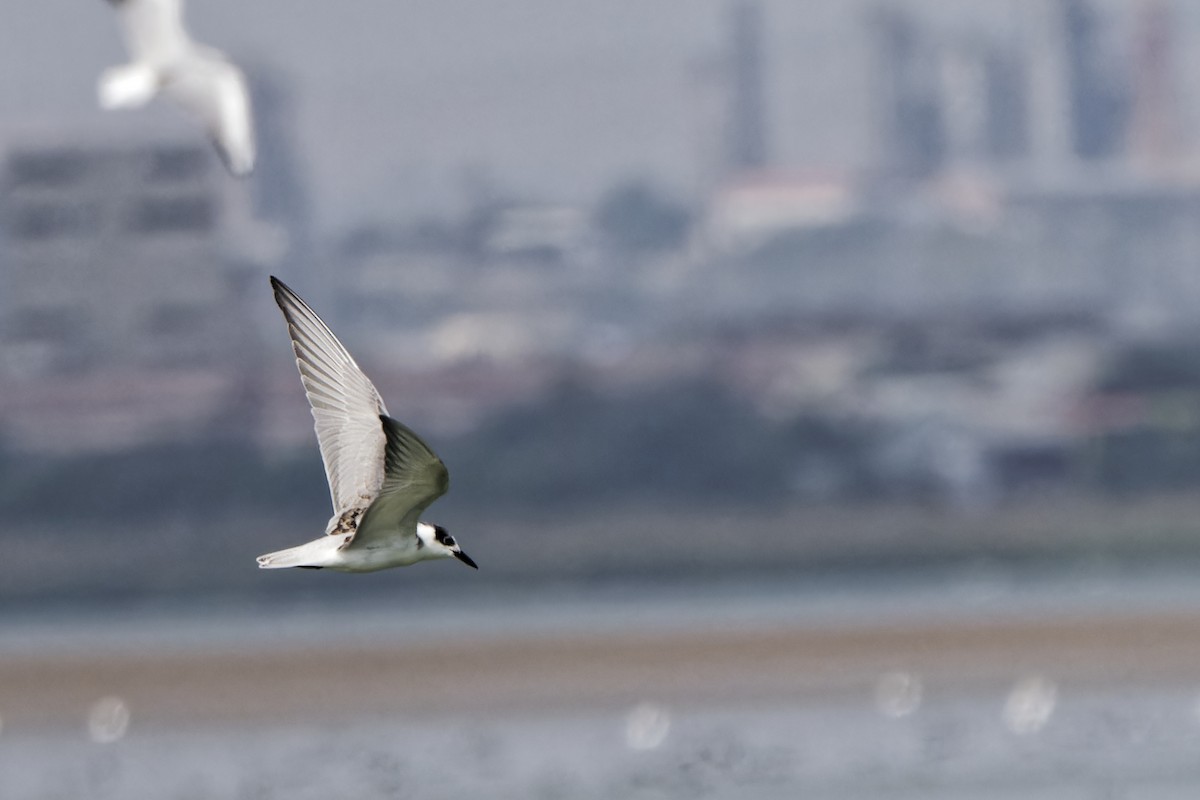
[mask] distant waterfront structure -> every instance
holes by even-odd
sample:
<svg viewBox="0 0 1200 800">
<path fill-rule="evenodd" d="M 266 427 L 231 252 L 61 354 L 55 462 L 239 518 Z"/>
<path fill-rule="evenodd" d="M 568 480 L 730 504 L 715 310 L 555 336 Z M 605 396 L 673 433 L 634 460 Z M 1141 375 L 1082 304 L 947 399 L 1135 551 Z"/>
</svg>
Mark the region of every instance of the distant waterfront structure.
<svg viewBox="0 0 1200 800">
<path fill-rule="evenodd" d="M 694 58 L 687 66 L 687 84 L 690 131 L 692 135 L 689 143 L 694 157 L 694 194 L 698 197 L 706 196 L 722 183 L 727 171 L 726 154 L 726 135 L 728 80 L 723 59 L 713 54 Z"/>
<path fill-rule="evenodd" d="M 901 7 L 879 4 L 871 12 L 868 19 L 869 34 L 875 56 L 871 69 L 872 104 L 875 110 L 874 126 L 878 132 L 878 167 L 885 176 L 919 180 L 932 175 L 943 166 L 947 155 L 947 137 L 942 101 L 942 86 L 937 55 L 908 11 Z"/>
<path fill-rule="evenodd" d="M 1027 156 L 1029 148 L 1029 121 L 1028 96 L 1023 53 L 1009 37 L 995 37 L 988 32 L 974 31 L 938 42 L 941 93 L 940 100 L 945 133 L 948 166 L 969 166 L 1002 167 Z"/>
<path fill-rule="evenodd" d="M 939 48 L 940 62 L 939 66 L 940 104 L 944 120 L 947 160 L 951 165 L 979 164 L 987 158 L 988 125 L 991 120 L 989 105 L 991 98 L 988 91 L 987 50 L 980 41 L 962 40 Z"/>
<path fill-rule="evenodd" d="M 728 166 L 733 173 L 759 170 L 767 166 L 769 161 L 767 110 L 764 82 L 765 75 L 763 35 L 764 21 L 763 10 L 758 0 L 735 0 L 730 10 L 729 101 L 727 128 Z"/>
<path fill-rule="evenodd" d="M 10 294 L 0 329 L 7 353 L 6 373 L 17 375 L 84 369 L 95 359 L 140 364 L 208 360 L 209 335 L 220 336 L 220 330 L 209 330 L 206 320 L 225 297 L 228 275 L 223 267 L 230 233 L 229 207 L 235 202 L 226 188 L 227 180 L 202 143 L 166 139 L 129 144 L 59 141 L 34 136 L 24 141 L 11 139 L 3 154 L 3 176 L 0 186 L 0 223 L 5 229 L 4 282 Z"/>
<path fill-rule="evenodd" d="M 31 438 L 42 446 L 59 437 L 80 448 L 118 446 L 145 436 L 162 436 L 172 414 L 185 416 L 199 405 L 218 417 L 238 358 L 253 352 L 256 335 L 239 297 L 245 284 L 243 251 L 255 230 L 247 220 L 244 182 L 229 179 L 203 140 L 171 134 L 107 135 L 94 132 L 76 138 L 56 132 L 24 131 L 6 134 L 0 157 L 0 280 L 6 299 L 0 310 L 0 378 L 6 387 L 0 413 L 13 427 L 15 439 Z M 157 422 L 142 404 L 156 402 L 169 411 Z"/>
<path fill-rule="evenodd" d="M 871 58 L 868 69 L 870 93 L 871 122 L 875 139 L 874 166 L 878 177 L 888 180 L 917 181 L 929 179 L 949 170 L 999 167 L 1027 157 L 1031 148 L 1031 92 L 1027 48 L 1012 32 L 978 27 L 953 30 L 940 29 L 905 5 L 877 3 L 866 16 L 866 32 Z M 1039 85 L 1037 90 L 1053 101 L 1053 93 Z M 1043 66 L 1040 74 L 1058 73 Z"/>
<path fill-rule="evenodd" d="M 1062 30 L 1068 85 L 1072 147 L 1076 155 L 1085 160 L 1109 159 L 1121 155 L 1124 148 L 1129 116 L 1128 88 L 1120 82 L 1121 71 L 1113 68 L 1117 58 L 1103 38 L 1103 19 L 1089 0 L 1061 0 Z"/>
<path fill-rule="evenodd" d="M 1117 17 L 1112 5 L 1093 0 L 1033 0 L 1012 5 L 1011 24 L 990 29 L 976 25 L 947 28 L 903 3 L 876 3 L 867 16 L 867 38 L 872 59 L 869 70 L 872 124 L 878 146 L 873 160 L 881 177 L 923 181 L 951 168 L 978 166 L 1028 166 L 1043 182 L 1074 181 L 1088 165 L 1113 165 L 1167 158 L 1179 142 L 1178 101 L 1173 81 L 1171 6 L 1164 0 L 1142 0 L 1131 9 L 1135 27 L 1132 38 L 1123 40 L 1112 23 Z"/>
<path fill-rule="evenodd" d="M 315 248 L 312 203 L 295 134 L 299 128 L 291 84 L 286 75 L 269 64 L 244 60 L 249 88 L 254 103 L 259 150 L 254 176 L 249 185 L 250 202 L 253 214 L 268 241 L 255 256 L 260 261 L 276 261 L 285 264 L 290 282 L 306 287 L 306 296 L 316 305 L 328 307 L 328 287 L 321 285 L 322 270 L 313 269 Z"/>
<path fill-rule="evenodd" d="M 1180 126 L 1174 61 L 1173 18 L 1170 7 L 1161 0 L 1142 0 L 1138 6 L 1134 33 L 1133 96 L 1129 135 L 1131 156 L 1144 166 L 1163 167 L 1180 154 Z"/>
<path fill-rule="evenodd" d="M 1003 162 L 1027 156 L 1029 149 L 1029 97 L 1025 63 L 1015 46 L 1005 43 L 989 45 L 983 54 L 983 79 L 986 98 L 985 109 L 985 151 L 993 161 Z"/>
<path fill-rule="evenodd" d="M 1030 103 L 1030 133 L 1031 159 L 1035 167 L 1043 177 L 1060 173 L 1069 167 L 1075 160 L 1072 138 L 1072 116 L 1069 108 L 1067 68 L 1063 43 L 1064 39 L 1061 9 L 1054 2 L 1026 4 L 1024 35 L 1027 43 L 1029 68 L 1027 72 Z"/>
<path fill-rule="evenodd" d="M 782 235 L 836 228 L 848 224 L 862 213 L 854 181 L 846 174 L 830 172 L 818 174 L 796 175 L 768 173 L 729 183 L 711 197 L 704 216 L 702 235 L 706 244 L 713 252 L 725 255 L 747 254 Z"/>
</svg>

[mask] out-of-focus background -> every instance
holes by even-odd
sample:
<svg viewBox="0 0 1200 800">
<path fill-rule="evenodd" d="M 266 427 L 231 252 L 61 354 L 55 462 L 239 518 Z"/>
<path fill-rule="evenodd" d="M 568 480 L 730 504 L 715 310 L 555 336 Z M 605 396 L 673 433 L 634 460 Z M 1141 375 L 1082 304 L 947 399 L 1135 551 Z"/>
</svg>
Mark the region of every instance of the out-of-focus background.
<svg viewBox="0 0 1200 800">
<path fill-rule="evenodd" d="M 1020 798 L 1195 798 L 1200 779 L 1200 4 L 1175 0 L 388 0 L 193 2 L 186 11 L 194 37 L 227 51 L 249 74 L 261 157 L 249 180 L 228 178 L 197 125 L 167 103 L 111 115 L 95 109 L 96 75 L 126 58 L 108 3 L 41 0 L 0 10 L 0 796 L 7 797 Z M 318 536 L 330 512 L 319 452 L 267 274 L 282 276 L 323 315 L 379 387 L 392 413 L 422 433 L 450 466 L 453 490 L 429 511 L 481 565 L 478 574 L 452 561 L 364 576 L 256 570 L 253 556 Z"/>
</svg>

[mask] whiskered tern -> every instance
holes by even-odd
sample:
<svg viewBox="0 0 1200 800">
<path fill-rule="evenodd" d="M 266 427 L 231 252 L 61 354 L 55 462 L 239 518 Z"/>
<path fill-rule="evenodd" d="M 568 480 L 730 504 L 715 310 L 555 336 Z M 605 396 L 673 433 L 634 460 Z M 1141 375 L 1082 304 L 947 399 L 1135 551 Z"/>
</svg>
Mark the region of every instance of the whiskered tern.
<svg viewBox="0 0 1200 800">
<path fill-rule="evenodd" d="M 326 568 L 348 572 L 368 572 L 440 558 L 456 558 L 471 567 L 478 567 L 444 528 L 418 520 L 427 507 L 448 490 L 449 478 L 445 465 L 415 432 L 390 416 L 376 388 L 324 322 L 298 295 L 276 278 L 271 278 L 274 296 L 286 320 L 302 382 L 310 404 L 334 508 L 325 536 L 299 546 L 257 557 L 260 568 Z"/>
</svg>

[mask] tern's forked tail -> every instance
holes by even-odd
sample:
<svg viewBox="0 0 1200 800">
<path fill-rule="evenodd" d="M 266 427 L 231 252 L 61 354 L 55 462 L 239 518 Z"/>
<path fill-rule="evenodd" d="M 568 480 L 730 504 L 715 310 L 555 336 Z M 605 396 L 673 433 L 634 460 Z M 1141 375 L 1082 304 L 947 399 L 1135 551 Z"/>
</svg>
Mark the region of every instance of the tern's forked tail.
<svg viewBox="0 0 1200 800">
<path fill-rule="evenodd" d="M 323 538 L 294 547 L 262 555 L 257 558 L 259 567 L 265 569 L 301 567 L 328 567 L 337 564 L 338 547 L 342 537 L 321 537 Z"/>
</svg>

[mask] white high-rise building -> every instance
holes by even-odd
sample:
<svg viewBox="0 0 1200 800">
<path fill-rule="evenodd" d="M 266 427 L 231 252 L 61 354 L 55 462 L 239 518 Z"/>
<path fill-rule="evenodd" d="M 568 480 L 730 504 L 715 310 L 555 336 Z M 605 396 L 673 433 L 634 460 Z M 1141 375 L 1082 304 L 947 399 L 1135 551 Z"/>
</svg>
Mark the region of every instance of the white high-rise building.
<svg viewBox="0 0 1200 800">
<path fill-rule="evenodd" d="M 0 155 L 0 228 L 4 229 L 0 265 L 0 369 L 10 379 L 84 370 L 94 365 L 138 367 L 207 363 L 230 350 L 239 335 L 239 323 L 228 317 L 231 296 L 236 290 L 238 236 L 243 188 L 220 171 L 205 142 L 161 139 L 130 143 L 80 142 L 32 135 L 8 140 Z"/>
<path fill-rule="evenodd" d="M 117 448 L 142 441 L 184 437 L 197 418 L 215 423 L 240 415 L 224 413 L 245 394 L 242 384 L 253 381 L 260 329 L 248 303 L 260 272 L 265 273 L 271 231 L 249 217 L 245 182 L 229 179 L 203 139 L 166 133 L 119 139 L 94 131 L 84 134 L 6 132 L 0 148 L 0 378 L 5 390 L 0 398 L 0 430 L 10 443 L 21 448 Z M 260 303 L 269 310 L 264 273 Z"/>
</svg>

